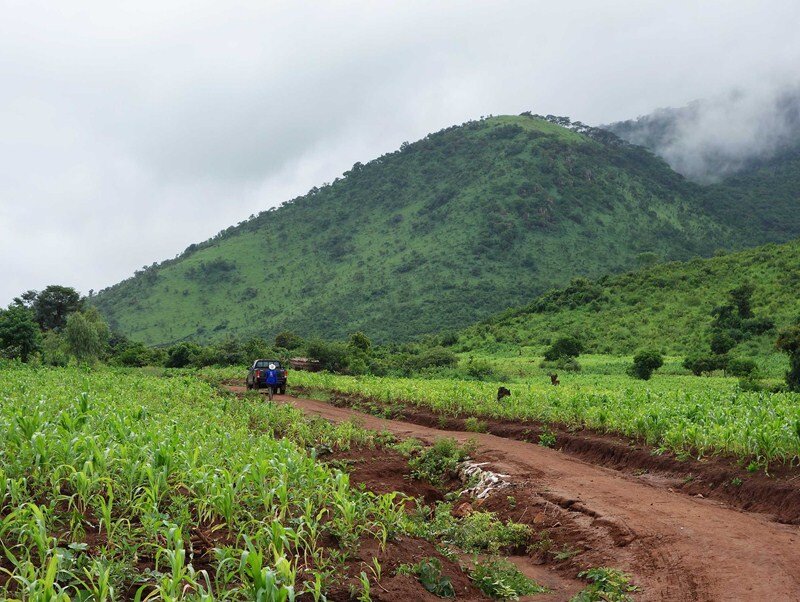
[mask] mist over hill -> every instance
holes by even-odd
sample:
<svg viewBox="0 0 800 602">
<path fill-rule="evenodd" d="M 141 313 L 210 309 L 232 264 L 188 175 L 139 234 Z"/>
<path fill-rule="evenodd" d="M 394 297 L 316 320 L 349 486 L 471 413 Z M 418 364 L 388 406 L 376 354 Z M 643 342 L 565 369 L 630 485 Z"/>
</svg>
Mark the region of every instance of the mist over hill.
<svg viewBox="0 0 800 602">
<path fill-rule="evenodd" d="M 134 339 L 152 344 L 250 334 L 268 336 L 289 328 L 305 336 L 340 337 L 359 329 L 378 340 L 402 340 L 422 334 L 460 328 L 567 282 L 576 275 L 595 277 L 632 268 L 644 257 L 671 260 L 711 254 L 716 247 L 736 248 L 790 235 L 763 226 L 745 235 L 714 208 L 728 203 L 705 197 L 707 190 L 686 180 L 655 155 L 603 132 L 572 124 L 569 128 L 529 115 L 490 118 L 451 127 L 364 164 L 357 163 L 342 178 L 188 248 L 179 258 L 152 266 L 99 294 L 95 302 L 114 327 Z"/>
<path fill-rule="evenodd" d="M 747 91 L 736 91 L 722 97 L 696 101 L 682 108 L 662 108 L 635 119 L 613 123 L 604 127 L 630 143 L 646 147 L 667 161 L 674 170 L 697 182 L 706 183 L 719 182 L 728 177 L 760 166 L 800 147 L 800 83 L 774 87 L 767 85 L 760 89 L 751 88 Z"/>
</svg>

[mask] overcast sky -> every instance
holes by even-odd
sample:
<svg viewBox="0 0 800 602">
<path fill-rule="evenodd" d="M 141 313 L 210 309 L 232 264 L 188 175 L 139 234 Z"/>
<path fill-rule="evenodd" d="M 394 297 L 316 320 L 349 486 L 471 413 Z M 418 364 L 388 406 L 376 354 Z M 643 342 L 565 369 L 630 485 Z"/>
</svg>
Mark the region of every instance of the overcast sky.
<svg viewBox="0 0 800 602">
<path fill-rule="evenodd" d="M 449 125 L 485 115 L 529 111 L 565 115 L 593 124 L 634 117 L 654 109 L 730 92 L 771 89 L 798 77 L 800 6 L 798 0 L 586 1 L 320 2 L 113 2 L 0 1 L 0 306 L 25 290 L 56 283 L 74 286 L 84 293 L 114 284 L 145 264 L 165 259 L 233 224 L 339 175 L 357 161 L 365 161 Z"/>
</svg>

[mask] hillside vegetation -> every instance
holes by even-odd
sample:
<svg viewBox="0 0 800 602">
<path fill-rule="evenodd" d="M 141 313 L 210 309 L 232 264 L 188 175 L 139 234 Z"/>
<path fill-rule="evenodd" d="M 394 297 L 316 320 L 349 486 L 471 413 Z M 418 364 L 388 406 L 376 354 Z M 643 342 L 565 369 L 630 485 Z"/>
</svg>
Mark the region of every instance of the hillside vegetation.
<svg viewBox="0 0 800 602">
<path fill-rule="evenodd" d="M 645 347 L 676 354 L 708 349 L 712 309 L 726 303 L 729 291 L 744 284 L 753 285 L 752 306 L 755 315 L 773 320 L 777 329 L 787 326 L 800 317 L 800 240 L 781 245 L 772 244 L 753 249 L 706 259 L 660 264 L 635 272 L 594 280 L 576 279 L 569 286 L 546 293 L 524 307 L 508 311 L 465 330 L 459 338 L 462 350 L 498 350 L 523 346 L 544 346 L 560 334 L 575 335 L 583 341 L 589 351 L 614 354 L 626 354 Z M 739 344 L 739 354 L 761 354 L 774 350 L 775 330 Z"/>
<path fill-rule="evenodd" d="M 682 260 L 740 244 L 741 235 L 706 212 L 699 187 L 686 181 L 649 152 L 606 135 L 580 133 L 529 115 L 496 117 L 448 128 L 363 165 L 358 163 L 341 179 L 224 231 L 211 240 L 189 247 L 180 257 L 138 272 L 136 276 L 100 293 L 95 302 L 114 328 L 141 342 L 164 344 L 184 340 L 249 334 L 269 336 L 286 329 L 313 336 L 340 337 L 360 329 L 376 340 L 395 340 L 462 327 L 531 298 L 578 275 L 593 277 L 634 267 L 641 255 Z"/>
</svg>

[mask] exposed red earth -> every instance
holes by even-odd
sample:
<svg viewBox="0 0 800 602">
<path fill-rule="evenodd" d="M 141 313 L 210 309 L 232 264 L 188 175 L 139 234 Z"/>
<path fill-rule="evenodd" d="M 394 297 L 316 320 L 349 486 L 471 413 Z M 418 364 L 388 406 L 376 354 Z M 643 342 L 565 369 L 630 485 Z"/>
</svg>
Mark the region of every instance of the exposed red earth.
<svg viewBox="0 0 800 602">
<path fill-rule="evenodd" d="M 695 496 L 676 490 L 668 480 L 654 475 L 637 476 L 586 461 L 575 455 L 502 436 L 443 429 L 397 420 L 389 420 L 319 401 L 279 395 L 274 399 L 335 422 L 357 419 L 365 428 L 388 431 L 399 438 L 413 437 L 429 443 L 446 436 L 464 442 L 475 440 L 477 447 L 476 459 L 487 463 L 490 470 L 506 475 L 511 484 L 482 502 L 471 502 L 511 519 L 530 524 L 545 542 L 527 555 L 511 558 L 525 573 L 553 590 L 549 595 L 532 597 L 537 600 L 568 600 L 582 585 L 574 579 L 580 569 L 596 566 L 610 566 L 630 573 L 641 590 L 636 600 L 683 601 L 745 601 L 800 600 L 800 526 L 773 521 L 774 516 L 743 511 L 718 500 Z M 567 550 L 572 556 L 556 561 L 554 551 Z M 231 391 L 244 393 L 244 387 L 230 386 Z M 365 485 L 371 487 L 375 479 L 366 478 Z"/>
</svg>

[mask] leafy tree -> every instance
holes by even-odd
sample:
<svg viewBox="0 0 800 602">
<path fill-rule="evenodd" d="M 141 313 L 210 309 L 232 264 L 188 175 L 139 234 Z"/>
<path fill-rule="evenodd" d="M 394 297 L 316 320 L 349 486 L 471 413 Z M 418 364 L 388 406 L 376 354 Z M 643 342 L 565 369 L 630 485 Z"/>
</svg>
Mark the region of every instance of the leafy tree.
<svg viewBox="0 0 800 602">
<path fill-rule="evenodd" d="M 442 347 L 435 347 L 425 351 L 417 356 L 411 359 L 411 364 L 413 369 L 420 370 L 432 368 L 447 367 L 454 367 L 458 362 L 458 357 L 451 351 Z"/>
<path fill-rule="evenodd" d="M 29 290 L 24 293 L 18 297 L 14 297 L 13 304 L 22 306 L 27 308 L 32 309 L 38 293 L 34 290 Z"/>
<path fill-rule="evenodd" d="M 559 337 L 545 352 L 544 357 L 545 361 L 555 361 L 561 359 L 579 356 L 583 351 L 583 345 L 580 340 L 573 336 Z"/>
<path fill-rule="evenodd" d="M 366 353 L 370 351 L 371 346 L 371 342 L 369 338 L 362 332 L 358 331 L 350 335 L 348 346 L 355 350 L 359 350 Z"/>
<path fill-rule="evenodd" d="M 132 342 L 122 349 L 115 353 L 113 359 L 114 363 L 122 366 L 135 367 L 139 367 L 159 364 L 160 355 L 157 349 L 150 348 L 141 343 L 136 342 Z"/>
<path fill-rule="evenodd" d="M 202 354 L 203 350 L 201 346 L 195 343 L 187 342 L 182 342 L 169 348 L 167 351 L 166 367 L 175 368 L 179 368 L 188 366 L 194 364 Z"/>
<path fill-rule="evenodd" d="M 795 391 L 800 391 L 800 322 L 780 332 L 776 342 L 776 347 L 789 356 L 790 368 L 786 375 L 786 381 L 790 390 Z"/>
<path fill-rule="evenodd" d="M 43 330 L 61 330 L 66 324 L 67 318 L 72 312 L 80 311 L 83 307 L 83 303 L 78 292 L 74 288 L 57 285 L 50 285 L 40 292 L 32 303 L 36 320 Z"/>
<path fill-rule="evenodd" d="M 741 378 L 750 379 L 756 377 L 758 370 L 757 364 L 752 360 L 744 358 L 733 358 L 728 362 L 727 371 L 732 375 Z"/>
<path fill-rule="evenodd" d="M 83 312 L 77 311 L 69 314 L 67 318 L 64 333 L 69 353 L 80 362 L 94 362 L 101 358 L 107 349 L 110 333 L 107 325 L 95 308 L 91 308 Z"/>
<path fill-rule="evenodd" d="M 347 344 L 336 342 L 329 343 L 322 341 L 314 341 L 308 345 L 308 355 L 310 358 L 318 361 L 322 369 L 332 372 L 342 372 L 347 369 L 349 357 Z"/>
<path fill-rule="evenodd" d="M 727 355 L 693 355 L 684 359 L 683 367 L 691 371 L 694 375 L 698 376 L 716 371 L 726 369 L 729 359 Z"/>
<path fill-rule="evenodd" d="M 17 358 L 26 363 L 33 354 L 39 351 L 41 347 L 41 333 L 31 311 L 24 306 L 12 304 L 6 311 L 0 311 L 0 352 L 4 355 L 11 358 Z"/>
<path fill-rule="evenodd" d="M 636 256 L 636 262 L 639 267 L 648 267 L 652 266 L 656 264 L 661 260 L 660 256 L 656 253 L 652 252 L 643 252 Z"/>
<path fill-rule="evenodd" d="M 744 319 L 748 319 L 753 317 L 751 298 L 754 291 L 753 285 L 747 283 L 735 288 L 730 291 L 730 296 L 732 304 L 736 309 L 740 318 Z"/>
<path fill-rule="evenodd" d="M 737 340 L 732 335 L 729 331 L 720 331 L 713 333 L 710 342 L 711 351 L 715 354 L 722 355 L 727 353 L 737 344 Z"/>
<path fill-rule="evenodd" d="M 245 358 L 245 363 L 249 365 L 253 360 L 260 358 L 266 358 L 276 355 L 275 351 L 269 343 L 263 339 L 258 337 L 251 337 L 243 343 L 242 348 Z M 276 346 L 281 347 L 281 345 L 277 345 Z"/>
<path fill-rule="evenodd" d="M 64 334 L 52 330 L 43 332 L 42 348 L 41 349 L 42 359 L 45 364 L 56 366 L 66 366 L 69 361 L 69 353 L 66 342 L 64 338 Z"/>
<path fill-rule="evenodd" d="M 278 347 L 291 350 L 296 349 L 302 346 L 304 342 L 302 338 L 293 332 L 289 331 L 284 331 L 275 336 L 275 346 Z"/>
<path fill-rule="evenodd" d="M 643 380 L 649 380 L 653 372 L 663 365 L 663 358 L 661 354 L 655 351 L 642 351 L 634 356 L 632 365 L 628 371 L 630 375 Z"/>
</svg>

